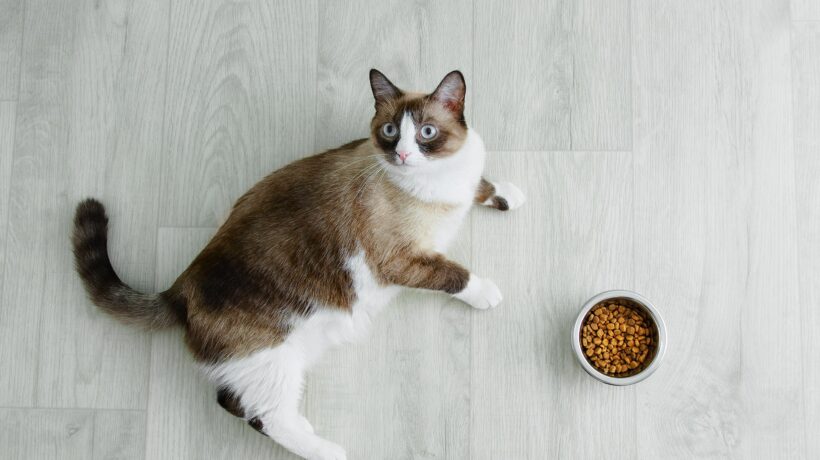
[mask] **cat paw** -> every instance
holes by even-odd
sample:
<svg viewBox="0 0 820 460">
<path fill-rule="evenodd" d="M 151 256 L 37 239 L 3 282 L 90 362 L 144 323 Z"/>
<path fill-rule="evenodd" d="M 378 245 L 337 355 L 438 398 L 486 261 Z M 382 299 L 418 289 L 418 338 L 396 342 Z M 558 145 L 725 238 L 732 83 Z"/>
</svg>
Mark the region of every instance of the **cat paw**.
<svg viewBox="0 0 820 460">
<path fill-rule="evenodd" d="M 495 197 L 499 203 L 499 204 L 506 203 L 506 209 L 502 206 L 498 206 L 499 209 L 504 210 L 512 210 L 521 206 L 526 200 L 524 193 L 516 186 L 509 182 L 502 182 L 498 183 L 494 183 L 493 185 L 495 189 L 496 196 Z"/>
<path fill-rule="evenodd" d="M 469 281 L 465 289 L 455 295 L 455 297 L 475 308 L 484 310 L 495 307 L 501 302 L 503 298 L 501 292 L 494 282 L 488 279 L 483 279 L 471 274 Z"/>
<path fill-rule="evenodd" d="M 347 460 L 346 453 L 342 447 L 329 441 L 322 439 L 318 445 L 314 449 L 312 454 L 306 458 L 308 460 Z"/>
</svg>

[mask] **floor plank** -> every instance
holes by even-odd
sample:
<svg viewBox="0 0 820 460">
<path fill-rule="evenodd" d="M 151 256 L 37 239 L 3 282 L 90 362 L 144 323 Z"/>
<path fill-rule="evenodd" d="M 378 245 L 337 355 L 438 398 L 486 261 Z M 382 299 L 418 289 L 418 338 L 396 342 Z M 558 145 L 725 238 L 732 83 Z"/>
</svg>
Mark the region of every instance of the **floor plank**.
<svg viewBox="0 0 820 460">
<path fill-rule="evenodd" d="M 472 13 L 471 0 L 420 3 L 404 2 L 389 3 L 376 0 L 357 0 L 348 2 L 324 2 L 319 18 L 317 118 L 316 149 L 332 148 L 354 139 L 369 136 L 369 126 L 374 104 L 368 77 L 369 68 L 378 68 L 396 85 L 406 90 L 431 92 L 448 71 L 460 68 L 467 81 L 467 115 L 469 119 L 472 99 L 472 27 L 469 19 Z M 358 27 L 349 27 L 354 22 Z"/>
<path fill-rule="evenodd" d="M 126 37 L 127 11 L 113 4 L 97 10 L 91 2 L 81 4 L 34 1 L 27 3 L 26 28 L 31 34 L 24 46 L 9 199 L 9 222 L 7 235 L 0 334 L 3 362 L 10 362 L 9 371 L 0 374 L 3 387 L 0 403 L 7 406 L 29 406 L 138 408 L 146 405 L 146 385 L 123 384 L 145 380 L 148 340 L 102 316 L 86 299 L 74 272 L 68 240 L 75 203 L 82 197 L 102 194 L 106 161 L 119 117 L 114 103 L 116 74 L 112 71 L 122 64 L 122 44 Z M 103 346 L 111 339 L 116 346 Z"/>
<path fill-rule="evenodd" d="M 503 3 L 486 0 L 475 0 L 475 31 L 493 30 L 493 33 L 475 33 L 475 80 L 476 92 L 475 125 L 485 138 L 488 148 L 495 150 L 617 150 L 631 148 L 631 124 L 629 90 L 629 3 L 625 0 L 612 1 L 586 0 L 581 2 L 531 1 L 516 4 L 514 9 Z"/>
<path fill-rule="evenodd" d="M 681 3 L 637 0 L 632 3 L 635 224 L 635 285 L 667 313 L 670 341 L 666 364 L 638 393 L 638 456 L 672 458 L 719 457 L 799 458 L 805 456 L 801 367 L 800 311 L 797 294 L 793 152 L 792 141 L 788 3 L 780 0 L 725 4 L 708 1 Z"/>
<path fill-rule="evenodd" d="M 3 447 L 3 457 L 12 460 L 25 460 L 29 459 L 82 460 L 92 458 L 94 438 L 94 412 L 89 410 L 22 409 L 10 409 L 0 408 L 0 443 Z"/>
<path fill-rule="evenodd" d="M 492 152 L 487 175 L 517 183 L 528 197 L 525 206 L 508 214 L 478 209 L 473 217 L 473 270 L 496 281 L 505 297 L 497 310 L 473 312 L 472 334 L 471 457 L 475 459 L 514 458 L 570 458 L 635 457 L 635 387 L 613 388 L 592 380 L 576 362 L 570 347 L 569 331 L 582 304 L 592 295 L 605 290 L 632 287 L 631 162 L 627 152 Z M 595 436 L 578 436 L 595 426 L 607 428 L 595 430 Z"/>
<path fill-rule="evenodd" d="M 251 429 L 245 422 L 229 414 L 217 404 L 215 390 L 199 372 L 184 344 L 181 330 L 175 329 L 155 333 L 152 344 L 150 398 L 148 410 L 146 459 L 197 459 L 201 458 L 220 459 L 248 459 L 257 458 L 296 459 L 268 438 Z M 170 286 L 178 275 L 184 270 L 215 232 L 215 228 L 161 228 L 158 237 L 158 253 L 164 255 L 158 260 L 157 275 L 157 284 L 164 287 Z"/>
<path fill-rule="evenodd" d="M 59 151 L 68 161 L 60 159 L 45 164 L 54 168 L 59 206 L 54 216 L 59 225 L 49 229 L 46 244 L 45 270 L 37 363 L 36 404 L 48 407 L 85 407 L 143 409 L 147 403 L 147 380 L 149 341 L 141 332 L 116 323 L 96 309 L 88 300 L 75 274 L 67 240 L 76 202 L 87 196 L 97 196 L 107 204 L 111 223 L 110 248 L 114 265 L 123 280 L 141 290 L 153 291 L 155 237 L 157 221 L 160 139 L 151 133 L 161 131 L 165 44 L 167 32 L 167 5 L 139 2 L 133 5 L 111 2 L 100 8 L 89 1 L 75 8 L 76 21 L 61 22 L 65 39 L 70 42 L 69 55 L 59 57 L 62 67 L 57 77 L 66 90 L 58 123 L 64 126 L 66 137 L 58 140 L 50 157 Z M 50 4 L 32 4 L 27 7 L 33 21 L 52 13 Z M 26 47 L 26 79 L 35 79 L 29 58 L 40 51 Z M 161 65 L 144 65 L 155 60 Z M 144 98 L 148 91 L 155 97 Z"/>
<path fill-rule="evenodd" d="M 802 345 L 803 366 L 804 410 L 805 421 L 803 426 L 807 444 L 807 459 L 820 455 L 820 438 L 811 434 L 820 432 L 820 394 L 812 390 L 820 379 L 820 362 L 814 358 L 820 351 L 820 339 L 812 332 L 820 326 L 820 206 L 820 183 L 816 180 L 820 172 L 820 133 L 817 128 L 820 117 L 820 22 L 795 24 L 792 37 L 793 49 L 792 61 L 795 146 L 795 169 L 798 227 L 798 241 Z"/>
<path fill-rule="evenodd" d="M 24 0 L 0 0 L 0 101 L 6 101 L 17 100 L 19 84 L 20 56 L 23 34 Z"/>
<path fill-rule="evenodd" d="M 135 289 L 154 292 L 156 234 L 158 223 L 163 155 L 161 134 L 164 129 L 164 114 L 167 42 L 170 0 L 152 1 L 141 0 L 129 4 L 129 8 L 120 19 L 124 23 L 126 38 L 121 44 L 123 53 L 115 74 L 116 82 L 112 96 L 113 111 L 117 121 L 110 129 L 109 150 L 105 158 L 105 177 L 102 197 L 113 226 L 109 241 L 110 256 L 119 276 Z"/>
<path fill-rule="evenodd" d="M 571 150 L 630 150 L 632 125 L 630 87 L 630 5 L 628 0 L 583 0 L 575 3 L 572 27 L 572 76 L 571 107 Z"/>
<path fill-rule="evenodd" d="M 572 22 L 571 14 L 565 3 L 557 0 L 529 0 L 518 2 L 514 8 L 505 3 L 491 0 L 474 0 L 474 35 L 474 91 L 478 96 L 475 101 L 473 126 L 481 133 L 488 148 L 494 150 L 557 150 L 571 148 L 571 127 L 572 45 L 568 33 Z"/>
<path fill-rule="evenodd" d="M 165 226 L 215 226 L 223 220 L 234 201 L 259 179 L 272 170 L 312 152 L 314 143 L 317 1 L 291 0 L 262 5 L 215 0 L 206 2 L 190 0 L 173 2 L 168 60 L 169 66 L 164 143 L 165 159 L 163 166 L 163 200 L 160 210 L 160 223 Z"/>
<path fill-rule="evenodd" d="M 21 90 L 15 134 L 8 204 L 8 223 L 6 231 L 3 289 L 0 316 L 0 362 L 9 363 L 6 372 L 0 373 L 0 406 L 33 405 L 35 400 L 39 323 L 45 276 L 45 262 L 49 255 L 46 246 L 48 240 L 55 232 L 43 225 L 42 216 L 57 216 L 66 203 L 57 203 L 54 197 L 57 193 L 55 183 L 61 183 L 54 169 L 64 169 L 67 159 L 57 165 L 49 166 L 66 135 L 60 102 L 65 90 L 59 79 L 49 76 L 62 74 L 66 60 L 59 57 L 64 51 L 60 46 L 67 42 L 67 30 L 75 15 L 53 4 L 52 12 L 29 26 L 32 36 L 24 53 L 29 55 L 22 71 Z M 29 9 L 36 11 L 38 5 L 32 4 Z M 64 243 L 66 233 L 61 233 Z"/>
<path fill-rule="evenodd" d="M 124 460 L 131 459 L 135 460 L 144 459 L 146 423 L 146 416 L 145 411 L 95 410 L 94 419 L 93 453 L 91 457 L 95 460 Z"/>
<path fill-rule="evenodd" d="M 12 167 L 15 125 L 16 103 L 12 102 L 0 102 L 0 299 L 2 295 L 3 285 L 3 275 L 5 264 L 5 252 L 6 232 L 9 214 L 8 209 Z"/>
<path fill-rule="evenodd" d="M 0 443 L 3 447 L 2 458 L 11 460 L 46 459 L 65 460 L 100 460 L 107 459 L 137 460 L 143 458 L 144 432 L 145 414 L 140 411 L 97 411 L 80 409 L 72 410 L 46 409 L 14 409 L 0 408 Z"/>
<path fill-rule="evenodd" d="M 791 0 L 791 18 L 796 21 L 805 21 L 809 20 L 816 21 L 820 21 L 820 3 L 816 0 Z"/>
</svg>

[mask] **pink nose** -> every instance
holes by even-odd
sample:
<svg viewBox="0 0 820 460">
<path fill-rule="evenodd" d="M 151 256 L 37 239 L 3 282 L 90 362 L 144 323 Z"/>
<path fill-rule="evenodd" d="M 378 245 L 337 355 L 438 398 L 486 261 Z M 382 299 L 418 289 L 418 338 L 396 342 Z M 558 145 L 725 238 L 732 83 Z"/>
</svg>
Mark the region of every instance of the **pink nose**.
<svg viewBox="0 0 820 460">
<path fill-rule="evenodd" d="M 397 153 L 400 159 L 404 162 L 406 159 L 411 153 L 412 152 L 404 151 L 398 151 Z"/>
</svg>

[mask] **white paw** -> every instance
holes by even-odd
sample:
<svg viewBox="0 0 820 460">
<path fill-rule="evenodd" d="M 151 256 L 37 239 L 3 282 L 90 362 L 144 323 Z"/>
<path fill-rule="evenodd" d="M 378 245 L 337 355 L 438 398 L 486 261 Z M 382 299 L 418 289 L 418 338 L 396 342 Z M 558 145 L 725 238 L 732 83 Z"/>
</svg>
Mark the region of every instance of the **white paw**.
<svg viewBox="0 0 820 460">
<path fill-rule="evenodd" d="M 516 186 L 509 182 L 501 182 L 499 183 L 492 183 L 495 188 L 496 195 L 505 199 L 509 207 L 509 210 L 515 209 L 521 206 L 526 200 L 524 193 Z"/>
<path fill-rule="evenodd" d="M 347 460 L 346 454 L 343 448 L 340 446 L 327 440 L 321 439 L 315 448 L 312 454 L 308 457 L 308 460 Z"/>
<path fill-rule="evenodd" d="M 484 310 L 497 306 L 503 299 L 501 292 L 494 282 L 488 279 L 482 279 L 471 273 L 469 281 L 464 290 L 454 295 L 458 299 L 470 305 L 475 308 Z"/>
</svg>

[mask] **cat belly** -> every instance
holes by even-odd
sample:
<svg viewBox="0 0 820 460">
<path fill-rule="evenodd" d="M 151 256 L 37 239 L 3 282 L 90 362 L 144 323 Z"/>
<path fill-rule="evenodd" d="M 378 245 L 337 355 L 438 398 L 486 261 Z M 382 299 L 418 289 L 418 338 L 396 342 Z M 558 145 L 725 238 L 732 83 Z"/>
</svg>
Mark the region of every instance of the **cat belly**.
<svg viewBox="0 0 820 460">
<path fill-rule="evenodd" d="M 348 312 L 334 307 L 320 307 L 308 318 L 296 324 L 285 342 L 302 352 L 306 361 L 311 365 L 328 349 L 344 343 L 355 342 L 366 336 L 375 317 L 399 292 L 400 287 L 379 285 L 366 263 L 364 253 L 361 251 L 348 259 L 346 266 L 351 276 L 356 295 L 356 299 Z"/>
</svg>

